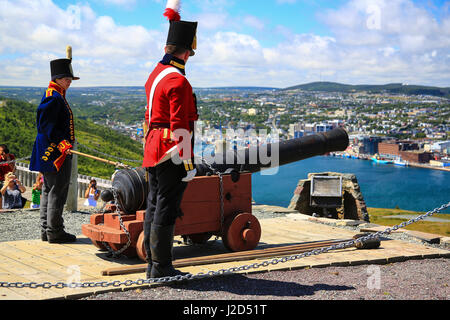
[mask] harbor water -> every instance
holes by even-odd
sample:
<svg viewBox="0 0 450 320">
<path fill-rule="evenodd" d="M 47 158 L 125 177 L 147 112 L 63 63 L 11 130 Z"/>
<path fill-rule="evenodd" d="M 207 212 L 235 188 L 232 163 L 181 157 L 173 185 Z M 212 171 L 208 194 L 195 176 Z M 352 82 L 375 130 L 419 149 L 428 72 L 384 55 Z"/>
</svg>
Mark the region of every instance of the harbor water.
<svg viewBox="0 0 450 320">
<path fill-rule="evenodd" d="M 404 167 L 391 164 L 377 164 L 372 161 L 328 156 L 320 156 L 279 167 L 276 175 L 267 175 L 260 173 L 253 174 L 252 179 L 253 200 L 259 204 L 273 205 L 287 207 L 297 186 L 299 180 L 307 178 L 308 173 L 333 172 L 356 174 L 367 207 L 384 208 L 397 208 L 414 211 L 427 212 L 450 201 L 450 172 L 429 169 L 410 167 Z M 441 213 L 450 213 L 449 208 Z"/>
</svg>

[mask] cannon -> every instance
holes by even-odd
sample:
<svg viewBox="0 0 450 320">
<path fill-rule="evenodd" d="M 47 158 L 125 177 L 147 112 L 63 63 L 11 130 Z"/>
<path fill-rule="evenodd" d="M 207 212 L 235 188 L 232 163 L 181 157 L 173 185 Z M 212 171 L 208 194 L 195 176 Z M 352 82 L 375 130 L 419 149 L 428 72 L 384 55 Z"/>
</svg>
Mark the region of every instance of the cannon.
<svg viewBox="0 0 450 320">
<path fill-rule="evenodd" d="M 254 249 L 259 244 L 261 229 L 258 219 L 252 213 L 252 202 L 251 179 L 252 174 L 272 167 L 279 166 L 335 151 L 343 151 L 348 147 L 349 141 L 347 132 L 341 127 L 328 132 L 261 146 L 252 147 L 237 151 L 231 151 L 221 154 L 216 154 L 214 158 L 219 160 L 210 164 L 202 163 L 196 164 L 197 176 L 188 184 L 181 205 L 183 216 L 177 220 L 174 233 L 193 243 L 204 243 L 214 235 L 222 238 L 222 242 L 227 249 L 234 252 Z M 105 212 L 91 215 L 89 224 L 82 225 L 82 233 L 89 238 L 96 247 L 106 251 L 108 246 L 114 251 L 122 250 L 124 246 L 129 246 L 122 253 L 130 258 L 136 256 L 145 261 L 143 226 L 148 190 L 145 168 L 119 170 L 114 176 L 112 182 L 112 189 L 102 192 L 102 200 L 106 202 L 116 200 L 114 205 L 108 205 Z M 269 163 L 266 159 L 273 159 Z"/>
</svg>

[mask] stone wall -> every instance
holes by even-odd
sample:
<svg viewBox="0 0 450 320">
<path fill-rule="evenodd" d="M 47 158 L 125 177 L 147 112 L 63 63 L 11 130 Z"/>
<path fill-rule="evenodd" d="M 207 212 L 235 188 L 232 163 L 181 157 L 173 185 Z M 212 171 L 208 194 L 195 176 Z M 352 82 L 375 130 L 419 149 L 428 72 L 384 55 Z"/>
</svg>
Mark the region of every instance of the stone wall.
<svg viewBox="0 0 450 320">
<path fill-rule="evenodd" d="M 322 217 L 323 211 L 319 208 L 310 207 L 310 200 L 311 178 L 316 175 L 319 176 L 342 176 L 342 207 L 335 209 L 327 209 L 327 213 L 331 218 L 338 219 L 346 219 L 361 220 L 369 222 L 369 217 L 364 199 L 355 175 L 353 174 L 348 174 L 329 172 L 325 172 L 323 173 L 312 173 L 308 174 L 308 179 L 300 180 L 289 205 L 289 209 L 298 211 L 303 214 L 311 215 L 316 214 Z"/>
</svg>

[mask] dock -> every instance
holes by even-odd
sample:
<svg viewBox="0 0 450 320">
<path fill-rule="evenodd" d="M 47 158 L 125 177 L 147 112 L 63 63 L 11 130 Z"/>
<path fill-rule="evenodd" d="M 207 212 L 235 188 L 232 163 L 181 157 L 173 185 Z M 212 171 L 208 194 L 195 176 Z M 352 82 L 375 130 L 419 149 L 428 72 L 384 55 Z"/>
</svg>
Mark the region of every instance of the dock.
<svg viewBox="0 0 450 320">
<path fill-rule="evenodd" d="M 102 271 L 106 269 L 143 264 L 140 260 L 127 258 L 117 259 L 109 257 L 92 245 L 90 239 L 79 235 L 77 242 L 69 244 L 51 244 L 37 240 L 0 242 L 0 282 L 15 283 L 12 287 L 0 287 L 0 300 L 36 300 L 59 299 L 77 299 L 94 294 L 128 289 L 148 288 L 149 284 L 104 288 L 43 288 L 20 288 L 21 283 L 56 283 L 118 281 L 145 279 L 145 273 L 111 276 L 102 276 Z M 449 258 L 450 250 L 403 241 L 383 238 L 379 249 L 363 250 L 352 248 L 331 251 L 326 253 L 264 267 L 238 272 L 242 273 L 265 272 L 279 270 L 291 270 L 305 268 L 380 264 L 393 263 L 414 259 Z M 288 214 L 282 217 L 261 220 L 262 236 L 257 249 L 336 239 L 350 239 L 359 232 L 329 224 L 319 223 L 311 217 L 300 214 Z M 180 259 L 226 253 L 221 240 L 210 240 L 207 244 L 192 246 L 180 244 L 174 244 L 174 259 Z M 216 271 L 266 261 L 272 258 L 262 258 L 257 260 L 220 263 L 212 265 L 191 266 L 180 268 L 181 271 L 197 274 L 201 272 Z"/>
</svg>

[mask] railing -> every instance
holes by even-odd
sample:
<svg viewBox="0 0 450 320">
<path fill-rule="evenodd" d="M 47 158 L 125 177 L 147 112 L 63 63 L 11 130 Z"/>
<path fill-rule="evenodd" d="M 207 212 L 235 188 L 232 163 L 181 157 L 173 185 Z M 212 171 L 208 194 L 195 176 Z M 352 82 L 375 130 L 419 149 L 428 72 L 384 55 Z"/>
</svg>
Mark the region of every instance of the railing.
<svg viewBox="0 0 450 320">
<path fill-rule="evenodd" d="M 84 198 L 85 191 L 88 189 L 91 179 L 95 179 L 97 182 L 97 190 L 101 191 L 108 188 L 111 188 L 111 181 L 109 180 L 83 175 L 78 174 L 77 182 L 78 182 L 78 198 Z M 36 181 L 37 177 L 39 173 L 35 172 L 29 170 L 29 164 L 26 163 L 16 162 L 16 169 L 15 173 L 18 178 L 25 187 L 32 187 Z"/>
</svg>

